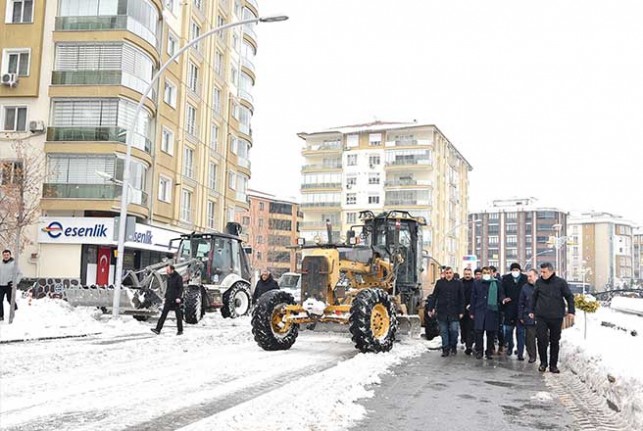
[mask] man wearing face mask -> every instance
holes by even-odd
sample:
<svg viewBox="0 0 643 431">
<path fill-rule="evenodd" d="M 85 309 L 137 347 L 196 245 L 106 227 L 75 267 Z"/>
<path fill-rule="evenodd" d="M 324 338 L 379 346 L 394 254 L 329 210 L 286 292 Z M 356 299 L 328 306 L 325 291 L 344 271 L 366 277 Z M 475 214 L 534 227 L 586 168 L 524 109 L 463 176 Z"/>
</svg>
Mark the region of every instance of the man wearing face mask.
<svg viewBox="0 0 643 431">
<path fill-rule="evenodd" d="M 474 280 L 472 276 L 472 271 L 470 268 L 466 268 L 463 273 L 463 277 L 461 281 L 463 287 L 463 291 L 465 304 L 465 311 L 464 316 L 460 319 L 461 337 L 461 341 L 465 346 L 465 354 L 470 356 L 472 352 L 472 348 L 475 336 L 473 329 L 473 322 L 469 315 L 471 300 L 471 294 L 473 287 Z"/>
<path fill-rule="evenodd" d="M 518 317 L 522 326 L 523 326 L 525 335 L 525 342 L 522 346 L 518 338 L 518 359 L 522 360 L 525 345 L 529 358 L 529 363 L 534 363 L 536 360 L 536 324 L 534 319 L 529 317 L 529 310 L 532 308 L 531 303 L 535 284 L 538 279 L 538 272 L 534 269 L 530 269 L 527 273 L 528 282 L 524 285 L 522 287 L 519 298 L 518 311 Z"/>
<path fill-rule="evenodd" d="M 463 315 L 465 307 L 464 297 L 462 283 L 458 280 L 454 279 L 454 270 L 450 267 L 446 267 L 444 271 L 445 278 L 437 281 L 433 293 L 430 297 L 428 302 L 429 316 L 432 317 L 437 314 L 437 318 L 440 328 L 443 352 L 441 356 L 445 357 L 457 354 L 457 341 L 459 329 L 459 322 Z"/>
<path fill-rule="evenodd" d="M 538 350 L 540 361 L 539 372 L 545 372 L 548 366 L 551 373 L 560 373 L 557 365 L 559 353 L 559 343 L 561 335 L 563 318 L 568 313 L 574 317 L 575 311 L 574 298 L 565 279 L 556 276 L 552 263 L 544 263 L 540 265 L 541 271 L 541 277 L 536 281 L 529 316 L 536 319 L 536 326 Z M 548 361 L 547 353 L 550 346 L 550 356 Z M 565 300 L 567 304 L 567 312 L 566 314 Z"/>
<path fill-rule="evenodd" d="M 499 321 L 499 326 L 495 332 L 498 343 L 498 354 L 503 354 L 505 345 L 504 331 L 503 322 L 503 311 L 501 305 L 500 309 L 500 313 L 498 323 Z M 501 280 L 501 276 L 498 272 L 496 267 L 490 264 L 489 268 L 492 279 Z"/>
<path fill-rule="evenodd" d="M 476 281 L 474 283 L 471 296 L 471 304 L 469 312 L 471 318 L 474 322 L 476 355 L 476 359 L 481 359 L 483 355 L 483 335 L 486 331 L 487 342 L 486 355 L 487 359 L 492 359 L 495 338 L 500 324 L 500 305 L 505 298 L 499 281 L 492 276 L 489 267 L 482 267 L 482 280 Z"/>
<path fill-rule="evenodd" d="M 516 330 L 517 345 L 524 345 L 524 329 L 518 318 L 518 302 L 521 289 L 523 285 L 527 283 L 527 276 L 521 273 L 521 265 L 513 262 L 510 266 L 510 273 L 502 276 L 501 283 L 505 299 L 503 303 L 504 325 L 504 339 L 507 344 L 506 356 L 511 356 L 514 349 L 514 330 Z M 522 357 L 520 352 L 519 359 Z"/>
</svg>

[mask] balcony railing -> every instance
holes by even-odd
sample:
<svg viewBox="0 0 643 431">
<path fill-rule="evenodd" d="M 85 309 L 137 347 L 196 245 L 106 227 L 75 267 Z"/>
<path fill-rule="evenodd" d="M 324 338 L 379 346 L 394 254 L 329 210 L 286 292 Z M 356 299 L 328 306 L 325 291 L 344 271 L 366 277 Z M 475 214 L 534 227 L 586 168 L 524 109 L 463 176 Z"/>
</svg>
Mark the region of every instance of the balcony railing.
<svg viewBox="0 0 643 431">
<path fill-rule="evenodd" d="M 386 199 L 384 205 L 387 206 L 423 206 L 430 205 L 430 201 L 425 199 L 418 199 L 420 200 L 412 199 Z"/>
<path fill-rule="evenodd" d="M 242 66 L 245 67 L 254 73 L 255 73 L 255 66 L 253 62 L 249 59 L 245 57 L 242 57 L 241 62 Z"/>
<path fill-rule="evenodd" d="M 254 99 L 251 93 L 246 90 L 243 89 L 239 89 L 238 91 L 239 95 L 240 98 L 245 100 L 252 104 L 254 103 Z"/>
<path fill-rule="evenodd" d="M 340 207 L 341 203 L 339 201 L 335 202 L 305 202 L 300 205 L 300 206 L 305 208 L 316 207 Z"/>
<path fill-rule="evenodd" d="M 339 163 L 329 164 L 313 164 L 303 165 L 302 170 L 319 170 L 338 169 L 342 169 L 342 165 L 340 161 Z"/>
<path fill-rule="evenodd" d="M 121 195 L 122 186 L 117 184 L 59 184 L 45 183 L 43 186 L 43 199 L 71 199 L 94 200 L 113 200 L 120 199 Z M 148 205 L 148 194 L 141 190 L 134 189 L 130 191 L 130 203 L 146 206 Z"/>
<path fill-rule="evenodd" d="M 341 182 L 334 182 L 332 183 L 314 183 L 302 184 L 301 187 L 302 189 L 306 189 L 327 188 L 341 188 Z"/>
<path fill-rule="evenodd" d="M 149 85 L 144 80 L 129 73 L 118 70 L 81 70 L 77 71 L 52 71 L 52 85 L 123 85 L 137 91 L 142 94 Z M 156 102 L 157 98 L 156 91 L 154 88 L 151 94 L 151 99 Z"/>
<path fill-rule="evenodd" d="M 432 185 L 430 180 L 418 180 L 414 179 L 408 180 L 396 180 L 391 180 L 385 181 L 385 187 L 393 187 L 414 186 L 430 186 Z"/>
<path fill-rule="evenodd" d="M 250 24 L 246 24 L 243 28 L 244 33 L 248 34 L 254 41 L 258 41 L 257 35 L 254 29 Z"/>
<path fill-rule="evenodd" d="M 431 159 L 426 157 L 412 157 L 408 158 L 401 158 L 393 160 L 387 160 L 385 163 L 386 166 L 404 166 L 421 165 L 425 166 L 431 164 Z"/>
<path fill-rule="evenodd" d="M 258 6 L 256 0 L 246 0 L 246 2 L 253 6 L 254 6 L 254 8 L 258 10 Z"/>
<path fill-rule="evenodd" d="M 97 141 L 102 142 L 109 141 L 126 143 L 127 130 L 120 127 L 49 127 L 47 131 L 47 141 Z M 144 136 L 135 132 L 132 142 L 132 146 L 148 153 L 151 153 L 151 140 Z"/>
<path fill-rule="evenodd" d="M 239 157 L 237 161 L 237 165 L 242 168 L 251 169 L 251 163 L 249 159 L 247 158 L 245 158 Z"/>
<path fill-rule="evenodd" d="M 405 139 L 403 140 L 394 140 L 386 141 L 385 147 L 406 146 L 428 146 L 433 144 L 432 140 L 428 139 Z"/>
<path fill-rule="evenodd" d="M 155 34 L 141 23 L 129 16 L 125 15 L 117 15 L 113 16 L 80 16 L 56 17 L 55 30 L 110 30 L 114 29 L 127 30 L 141 37 L 159 50 L 159 44 Z"/>
<path fill-rule="evenodd" d="M 246 193 L 237 191 L 235 196 L 237 201 L 245 203 L 247 202 L 247 195 Z"/>
<path fill-rule="evenodd" d="M 300 228 L 305 229 L 325 229 L 326 227 L 326 222 L 324 221 L 307 221 L 309 222 L 304 222 L 300 223 Z M 336 219 L 338 220 L 331 219 L 330 222 L 332 226 L 341 226 L 341 220 Z"/>
<path fill-rule="evenodd" d="M 341 151 L 343 150 L 343 146 L 340 141 L 335 143 L 326 143 L 309 145 L 304 148 L 304 151 Z"/>
</svg>

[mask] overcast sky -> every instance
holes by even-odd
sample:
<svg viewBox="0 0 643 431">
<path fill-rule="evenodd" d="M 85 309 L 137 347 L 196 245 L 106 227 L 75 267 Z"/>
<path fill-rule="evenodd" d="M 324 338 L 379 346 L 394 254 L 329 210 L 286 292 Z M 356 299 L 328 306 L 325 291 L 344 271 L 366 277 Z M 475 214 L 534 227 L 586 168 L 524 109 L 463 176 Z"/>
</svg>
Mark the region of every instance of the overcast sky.
<svg viewBox="0 0 643 431">
<path fill-rule="evenodd" d="M 299 194 L 302 140 L 295 133 L 372 121 L 413 121 L 436 124 L 472 165 L 469 209 L 480 209 L 493 199 L 532 196 L 542 202 L 569 211 L 610 211 L 643 225 L 643 199 L 641 189 L 643 150 L 643 4 L 641 0 L 565 1 L 349 0 L 259 0 L 260 15 L 287 14 L 289 22 L 260 25 L 253 125 L 254 145 L 251 154 L 253 175 L 249 187 L 282 196 Z"/>
</svg>

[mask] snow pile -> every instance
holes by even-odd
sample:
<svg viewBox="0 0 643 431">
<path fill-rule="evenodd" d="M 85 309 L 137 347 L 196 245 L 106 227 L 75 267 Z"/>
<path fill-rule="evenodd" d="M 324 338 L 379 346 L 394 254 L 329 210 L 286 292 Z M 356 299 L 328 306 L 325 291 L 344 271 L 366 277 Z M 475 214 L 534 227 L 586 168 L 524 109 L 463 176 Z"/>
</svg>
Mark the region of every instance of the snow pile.
<svg viewBox="0 0 643 431">
<path fill-rule="evenodd" d="M 148 325 L 142 325 L 129 316 L 123 316 L 117 321 L 113 321 L 107 316 L 103 316 L 100 310 L 89 307 L 82 307 L 74 308 L 65 301 L 58 299 L 45 298 L 36 300 L 18 297 L 17 301 L 18 307 L 12 325 L 8 324 L 8 307 L 5 302 L 5 320 L 0 326 L 0 341 L 25 340 L 54 337 L 77 336 L 100 333 L 105 334 L 134 333 L 143 331 Z"/>
<path fill-rule="evenodd" d="M 615 310 L 630 313 L 637 314 L 643 316 L 643 298 L 614 297 L 611 301 L 610 307 Z"/>
<path fill-rule="evenodd" d="M 250 430 L 303 430 L 330 431 L 347 429 L 366 415 L 366 409 L 355 402 L 360 399 L 372 397 L 374 392 L 367 389 L 366 385 L 378 385 L 381 381 L 380 376 L 384 374 L 392 367 L 399 364 L 405 359 L 420 355 L 428 349 L 427 344 L 415 341 L 396 344 L 391 352 L 383 354 L 358 354 L 354 357 L 322 372 L 296 380 L 284 386 L 210 417 L 180 429 L 184 431 L 209 430 L 233 430 L 237 431 Z"/>
<path fill-rule="evenodd" d="M 576 317 L 576 325 L 563 331 L 560 356 L 563 363 L 594 391 L 605 398 L 610 407 L 620 412 L 627 421 L 636 429 L 643 429 L 643 369 L 640 365 L 643 354 L 643 317 L 625 314 L 603 307 L 593 314 L 587 314 L 587 340 L 584 339 L 583 332 L 585 315 L 580 311 Z M 603 326 L 603 322 L 610 324 L 610 326 Z M 638 336 L 631 336 L 633 330 Z"/>
<path fill-rule="evenodd" d="M 552 395 L 548 392 L 537 392 L 536 394 L 531 397 L 531 400 L 539 402 L 545 403 L 553 401 L 553 399 Z"/>
</svg>

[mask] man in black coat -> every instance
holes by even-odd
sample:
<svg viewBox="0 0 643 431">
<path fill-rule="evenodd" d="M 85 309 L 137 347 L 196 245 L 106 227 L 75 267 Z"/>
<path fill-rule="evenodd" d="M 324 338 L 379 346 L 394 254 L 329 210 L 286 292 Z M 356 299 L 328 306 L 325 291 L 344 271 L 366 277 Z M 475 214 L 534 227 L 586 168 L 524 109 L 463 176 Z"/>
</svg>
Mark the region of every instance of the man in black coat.
<svg viewBox="0 0 643 431">
<path fill-rule="evenodd" d="M 471 296 L 474 280 L 472 275 L 472 271 L 469 267 L 463 270 L 463 277 L 461 281 L 463 287 L 463 291 L 465 304 L 465 311 L 464 316 L 460 319 L 461 335 L 461 342 L 465 344 L 465 355 L 471 355 L 475 336 L 473 328 L 473 321 L 470 317 L 469 313 Z"/>
<path fill-rule="evenodd" d="M 544 263 L 540 265 L 541 271 L 541 276 L 536 282 L 532 298 L 532 307 L 529 317 L 536 320 L 536 325 L 538 352 L 541 364 L 539 368 L 539 372 L 545 372 L 548 366 L 551 373 L 560 373 L 557 365 L 559 353 L 559 344 L 562 328 L 562 323 L 566 313 L 565 300 L 567 304 L 567 312 L 574 317 L 575 311 L 574 298 L 565 279 L 556 276 L 552 263 Z M 546 353 L 551 345 L 549 361 Z"/>
<path fill-rule="evenodd" d="M 183 280 L 180 274 L 176 273 L 174 265 L 166 265 L 166 273 L 168 277 L 167 282 L 167 287 L 165 295 L 165 300 L 162 312 L 156 327 L 150 330 L 158 335 L 161 331 L 167 316 L 170 310 L 174 310 L 175 312 L 177 323 L 177 335 L 182 335 L 183 331 L 183 319 L 181 306 L 182 302 L 183 288 Z"/>
<path fill-rule="evenodd" d="M 538 279 L 538 271 L 534 269 L 530 269 L 527 273 L 528 282 L 522 287 L 519 298 L 518 305 L 518 316 L 521 325 L 524 329 L 524 343 L 521 345 L 519 337 L 518 342 L 518 359 L 522 360 L 525 345 L 529 358 L 529 363 L 534 363 L 536 360 L 536 324 L 535 319 L 529 317 L 529 310 L 532 308 L 531 303 L 535 286 Z"/>
<path fill-rule="evenodd" d="M 464 299 L 463 287 L 460 281 L 454 279 L 454 273 L 452 267 L 446 267 L 444 273 L 446 278 L 440 279 L 436 282 L 434 291 L 429 300 L 428 307 L 430 316 L 436 315 L 440 326 L 443 352 L 441 356 L 457 355 L 457 341 L 459 330 L 459 320 L 463 317 L 465 304 Z"/>
<path fill-rule="evenodd" d="M 253 295 L 253 304 L 256 304 L 260 297 L 267 292 L 271 290 L 279 289 L 278 283 L 273 278 L 270 272 L 266 269 L 264 269 L 261 274 L 260 278 L 257 283 Z"/>
<path fill-rule="evenodd" d="M 494 343 L 500 320 L 500 308 L 502 303 L 505 298 L 498 280 L 491 276 L 491 270 L 487 267 L 482 267 L 482 279 L 474 281 L 471 297 L 471 305 L 469 311 L 470 316 L 474 322 L 476 358 L 480 360 L 483 356 L 483 336 L 486 332 L 487 342 L 485 354 L 488 360 L 492 358 Z"/>
<path fill-rule="evenodd" d="M 504 317 L 503 321 L 504 325 L 504 340 L 507 345 L 506 356 L 511 356 L 514 349 L 514 330 L 516 330 L 517 345 L 524 345 L 524 328 L 521 324 L 518 318 L 518 302 L 521 289 L 523 285 L 527 283 L 527 276 L 521 273 L 521 265 L 513 262 L 510 266 L 510 272 L 502 277 L 501 284 L 505 298 L 505 302 L 503 307 Z"/>
<path fill-rule="evenodd" d="M 501 354 L 504 352 L 505 342 L 503 322 L 504 320 L 502 306 L 499 312 L 499 325 L 496 331 L 496 335 L 498 343 L 498 353 Z M 496 280 L 501 281 L 501 276 L 496 267 L 490 264 L 489 268 L 492 279 Z"/>
</svg>

